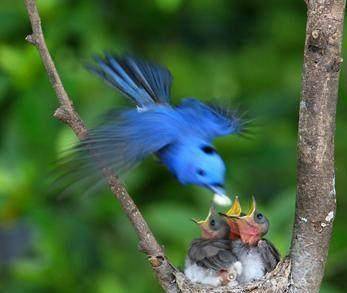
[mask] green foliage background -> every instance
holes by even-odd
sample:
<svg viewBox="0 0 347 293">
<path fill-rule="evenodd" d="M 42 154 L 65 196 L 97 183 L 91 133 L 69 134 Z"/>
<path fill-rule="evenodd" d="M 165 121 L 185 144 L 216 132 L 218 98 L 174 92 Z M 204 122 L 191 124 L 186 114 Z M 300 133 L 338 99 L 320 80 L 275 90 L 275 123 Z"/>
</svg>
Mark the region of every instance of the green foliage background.
<svg viewBox="0 0 347 293">
<path fill-rule="evenodd" d="M 248 117 L 254 119 L 251 138 L 229 137 L 218 140 L 217 147 L 228 164 L 227 186 L 230 193 L 239 195 L 246 209 L 251 195 L 255 195 L 259 204 L 271 221 L 269 237 L 285 256 L 289 248 L 294 212 L 296 157 L 297 119 L 306 15 L 304 1 L 280 0 L 215 1 L 201 0 L 168 0 L 142 1 L 40 0 L 38 3 L 48 44 L 64 83 L 77 109 L 91 128 L 97 121 L 97 117 L 107 109 L 124 103 L 124 99 L 83 68 L 83 64 L 95 53 L 110 50 L 120 53 L 129 52 L 158 61 L 168 66 L 174 75 L 173 100 L 178 103 L 181 97 L 194 96 L 204 100 L 219 99 L 248 112 Z M 48 191 L 47 180 L 55 160 L 75 140 L 69 128 L 52 118 L 57 101 L 35 49 L 23 40 L 30 30 L 23 1 L 1 0 L 0 5 L 0 248 L 0 292 L 160 292 L 144 255 L 138 251 L 136 235 L 111 194 L 106 190 L 95 196 L 86 197 L 76 193 L 62 199 Z M 205 217 L 211 197 L 209 193 L 199 188 L 180 186 L 164 168 L 150 159 L 133 171 L 126 179 L 128 189 L 148 221 L 158 239 L 175 265 L 182 267 L 189 242 L 198 235 L 198 229 L 188 220 L 192 217 Z M 346 292 L 344 287 L 347 274 L 347 235 L 346 230 L 347 184 L 346 129 L 347 123 L 346 72 L 343 67 L 340 85 L 340 98 L 338 106 L 336 143 L 336 177 L 338 208 L 322 292 Z M 347 52 L 346 40 L 343 55 Z"/>
</svg>

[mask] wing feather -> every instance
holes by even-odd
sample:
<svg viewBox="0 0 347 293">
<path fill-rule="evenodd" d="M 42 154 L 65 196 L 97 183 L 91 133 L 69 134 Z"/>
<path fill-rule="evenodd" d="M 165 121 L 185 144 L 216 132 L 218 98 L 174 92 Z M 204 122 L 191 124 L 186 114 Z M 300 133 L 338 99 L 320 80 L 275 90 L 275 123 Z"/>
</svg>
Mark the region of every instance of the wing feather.
<svg viewBox="0 0 347 293">
<path fill-rule="evenodd" d="M 229 109 L 224 108 L 214 105 L 208 105 L 201 102 L 195 99 L 190 98 L 188 99 L 184 99 L 181 104 L 177 107 L 177 111 L 181 113 L 195 131 L 200 133 L 206 137 L 207 139 L 212 140 L 219 136 L 223 136 L 231 134 L 235 134 L 239 133 L 242 129 L 242 124 L 240 118 L 237 117 L 236 113 Z"/>
<path fill-rule="evenodd" d="M 235 255 L 231 252 L 230 247 L 230 240 L 223 240 L 221 239 L 217 240 L 195 239 L 192 243 L 188 253 L 189 258 L 200 266 L 218 271 L 224 269 L 228 269 L 237 259 Z"/>
</svg>

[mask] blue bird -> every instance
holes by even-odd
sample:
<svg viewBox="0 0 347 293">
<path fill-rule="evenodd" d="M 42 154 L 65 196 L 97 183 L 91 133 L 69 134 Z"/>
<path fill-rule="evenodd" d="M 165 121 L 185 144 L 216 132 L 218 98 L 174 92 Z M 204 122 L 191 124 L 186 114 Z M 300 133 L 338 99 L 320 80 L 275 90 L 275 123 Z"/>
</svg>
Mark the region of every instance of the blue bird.
<svg viewBox="0 0 347 293">
<path fill-rule="evenodd" d="M 159 65 L 128 56 L 120 57 L 105 54 L 105 58 L 95 57 L 95 63 L 86 67 L 99 76 L 135 104 L 135 108 L 118 109 L 109 113 L 104 123 L 89 132 L 87 137 L 74 148 L 70 160 L 74 162 L 75 171 L 86 170 L 95 165 L 95 157 L 97 157 L 97 168 L 105 167 L 114 169 L 116 174 L 120 175 L 132 168 L 149 155 L 154 154 L 169 170 L 181 184 L 191 184 L 201 186 L 209 189 L 215 193 L 214 199 L 217 204 L 230 204 L 230 199 L 226 196 L 224 188 L 225 174 L 225 164 L 211 143 L 216 137 L 239 133 L 242 127 L 240 120 L 231 110 L 204 103 L 192 98 L 183 99 L 180 105 L 175 106 L 170 104 L 170 92 L 172 81 L 172 76 L 169 70 Z M 90 151 L 93 151 L 94 159 L 89 157 Z"/>
</svg>

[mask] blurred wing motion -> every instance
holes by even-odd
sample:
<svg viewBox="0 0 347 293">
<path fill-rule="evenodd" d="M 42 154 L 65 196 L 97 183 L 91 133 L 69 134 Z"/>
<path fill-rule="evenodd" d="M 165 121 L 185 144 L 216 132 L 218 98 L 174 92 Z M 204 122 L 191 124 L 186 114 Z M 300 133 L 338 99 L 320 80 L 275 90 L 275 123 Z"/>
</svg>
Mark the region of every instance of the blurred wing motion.
<svg viewBox="0 0 347 293">
<path fill-rule="evenodd" d="M 188 99 L 184 99 L 180 106 L 177 107 L 177 111 L 181 112 L 184 117 L 194 130 L 207 140 L 212 140 L 217 137 L 226 135 L 239 133 L 242 129 L 242 125 L 241 120 L 237 117 L 235 113 L 229 109 L 212 104 L 208 105 L 204 104 L 199 101 L 195 99 L 190 98 Z"/>
<path fill-rule="evenodd" d="M 58 181 L 64 180 L 63 185 L 69 185 L 84 181 L 90 184 L 101 179 L 99 169 L 106 167 L 115 170 L 117 174 L 122 174 L 131 168 L 148 155 L 157 151 L 172 142 L 175 138 L 172 125 L 178 124 L 171 121 L 172 117 L 172 109 L 169 105 L 172 77 L 169 71 L 163 67 L 130 57 L 122 58 L 106 54 L 105 58 L 95 57 L 96 64 L 86 66 L 89 70 L 101 77 L 109 84 L 114 87 L 136 104 L 137 108 L 131 109 L 114 111 L 106 117 L 107 119 L 103 125 L 89 131 L 88 136 L 69 152 L 59 163 L 59 176 Z"/>
<path fill-rule="evenodd" d="M 93 183 L 93 179 L 97 180 L 101 179 L 100 169 L 105 168 L 112 168 L 116 174 L 120 175 L 127 171 L 133 167 L 147 156 L 154 153 L 173 142 L 175 139 L 175 132 L 169 115 L 166 115 L 166 108 L 157 107 L 144 112 L 140 112 L 135 109 L 127 110 L 122 112 L 116 111 L 108 117 L 109 122 L 94 129 L 90 130 L 86 138 L 69 151 L 71 152 L 61 160 L 59 168 L 63 173 L 59 179 L 66 179 L 70 182 L 62 182 L 66 185 L 70 185 L 77 181 Z"/>
<path fill-rule="evenodd" d="M 191 244 L 188 254 L 189 257 L 192 262 L 198 264 L 199 266 L 217 271 L 229 268 L 231 264 L 237 261 L 237 259 L 230 249 L 230 241 L 221 239 L 217 240 L 213 239 L 208 240 L 206 239 L 195 239 Z"/>
<path fill-rule="evenodd" d="M 95 57 L 96 65 L 87 65 L 88 69 L 102 78 L 110 85 L 117 88 L 120 92 L 131 100 L 139 107 L 144 109 L 148 106 L 154 103 L 167 104 L 170 102 L 170 92 L 172 80 L 172 75 L 167 69 L 159 65 L 150 63 L 136 58 L 127 56 L 122 58 L 105 54 L 105 60 L 99 57 Z"/>
</svg>

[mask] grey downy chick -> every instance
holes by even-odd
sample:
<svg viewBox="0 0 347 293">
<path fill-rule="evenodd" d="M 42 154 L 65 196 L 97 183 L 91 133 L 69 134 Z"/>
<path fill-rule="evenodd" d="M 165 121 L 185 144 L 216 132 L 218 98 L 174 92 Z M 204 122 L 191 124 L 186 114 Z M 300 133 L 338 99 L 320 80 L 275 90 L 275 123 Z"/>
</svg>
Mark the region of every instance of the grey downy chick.
<svg viewBox="0 0 347 293">
<path fill-rule="evenodd" d="M 251 208 L 246 215 L 232 216 L 234 215 L 224 215 L 230 227 L 233 239 L 230 243 L 232 252 L 235 254 L 242 265 L 242 273 L 237 278 L 238 283 L 247 283 L 262 278 L 267 273 L 273 270 L 280 260 L 280 254 L 272 243 L 266 239 L 261 238 L 269 231 L 269 221 L 264 215 L 257 210 L 256 206 L 256 202 L 253 196 Z"/>
<path fill-rule="evenodd" d="M 242 270 L 241 264 L 236 257 L 231 251 L 229 238 L 230 228 L 224 219 L 217 214 L 214 206 L 212 206 L 206 219 L 202 221 L 192 220 L 198 224 L 201 230 L 201 237 L 192 241 L 188 253 L 186 260 L 184 273 L 189 280 L 194 283 L 199 283 L 214 286 L 216 287 L 224 285 L 233 286 L 237 284 L 236 280 L 237 276 L 241 274 Z"/>
</svg>

